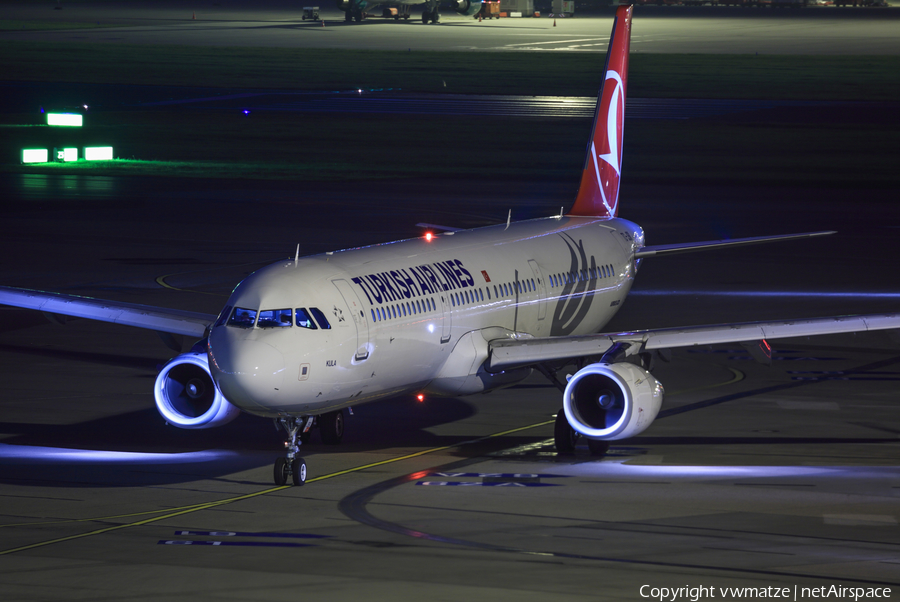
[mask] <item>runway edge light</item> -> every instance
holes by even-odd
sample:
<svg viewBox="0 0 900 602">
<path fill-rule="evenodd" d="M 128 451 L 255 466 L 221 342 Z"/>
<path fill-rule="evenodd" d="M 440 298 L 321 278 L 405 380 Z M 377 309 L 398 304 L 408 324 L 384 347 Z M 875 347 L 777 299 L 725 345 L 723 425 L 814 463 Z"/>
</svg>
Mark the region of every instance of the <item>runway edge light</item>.
<svg viewBox="0 0 900 602">
<path fill-rule="evenodd" d="M 113 160 L 113 147 L 109 146 L 102 147 L 83 147 L 83 158 L 88 161 L 107 160 Z"/>
<path fill-rule="evenodd" d="M 64 126 L 81 127 L 83 124 L 83 116 L 79 114 L 69 113 L 46 113 L 47 120 L 47 124 L 51 126 Z"/>
<path fill-rule="evenodd" d="M 21 163 L 25 164 L 30 163 L 44 163 L 48 162 L 49 152 L 48 154 L 48 149 L 22 149 L 22 156 Z"/>
</svg>

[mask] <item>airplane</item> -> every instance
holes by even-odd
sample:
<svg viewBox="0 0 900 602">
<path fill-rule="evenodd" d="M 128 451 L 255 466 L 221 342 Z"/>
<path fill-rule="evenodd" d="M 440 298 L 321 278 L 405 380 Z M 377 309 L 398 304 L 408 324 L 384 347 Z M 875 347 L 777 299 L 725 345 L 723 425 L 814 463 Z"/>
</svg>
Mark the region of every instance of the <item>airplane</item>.
<svg viewBox="0 0 900 602">
<path fill-rule="evenodd" d="M 238 284 L 218 316 L 25 289 L 0 287 L 0 304 L 40 310 L 46 314 L 81 317 L 155 330 L 180 353 L 177 337 L 193 337 L 198 342 L 163 366 L 154 383 L 155 405 L 168 423 L 184 429 L 209 428 L 229 422 L 242 411 L 274 419 L 287 434 L 286 453 L 274 462 L 274 483 L 304 485 L 308 466 L 298 452 L 316 427 L 324 444 L 339 444 L 344 433 L 344 410 L 366 402 L 402 395 L 462 396 L 514 385 L 538 370 L 562 391 L 562 405 L 555 422 L 554 440 L 558 453 L 573 453 L 577 437 L 584 437 L 592 454 L 605 454 L 610 442 L 636 436 L 652 425 L 664 399 L 664 386 L 652 375 L 653 361 L 672 348 L 740 342 L 760 361 L 771 360 L 769 339 L 900 328 L 900 314 L 861 315 L 773 322 L 737 323 L 622 332 L 600 332 L 625 301 L 642 261 L 653 257 L 826 235 L 831 231 L 649 246 L 642 227 L 618 216 L 632 6 L 619 6 L 616 12 L 600 93 L 577 196 L 571 209 L 552 216 L 467 230 L 448 228 L 411 239 L 302 257 L 287 258 L 256 271 Z M 574 361 L 581 367 L 564 381 L 556 371 Z"/>
<path fill-rule="evenodd" d="M 369 12 L 380 6 L 385 6 L 384 17 L 390 16 L 398 20 L 402 18 L 409 20 L 410 5 L 425 4 L 422 15 L 422 22 L 426 24 L 431 23 L 438 23 L 440 19 L 440 0 L 391 0 L 384 2 L 377 0 L 370 2 L 366 0 L 335 0 L 336 7 L 345 13 L 345 22 L 359 22 L 367 18 Z M 458 14 L 466 16 L 474 16 L 481 10 L 482 0 L 454 0 L 453 8 Z M 396 9 L 390 12 L 390 8 Z"/>
</svg>

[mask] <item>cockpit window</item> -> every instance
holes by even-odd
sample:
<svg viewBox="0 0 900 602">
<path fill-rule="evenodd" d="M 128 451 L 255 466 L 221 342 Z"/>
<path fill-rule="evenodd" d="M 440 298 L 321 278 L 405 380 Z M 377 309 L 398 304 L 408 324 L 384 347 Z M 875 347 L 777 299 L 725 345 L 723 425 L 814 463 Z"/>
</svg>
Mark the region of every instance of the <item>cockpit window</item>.
<svg viewBox="0 0 900 602">
<path fill-rule="evenodd" d="M 310 311 L 315 318 L 316 321 L 322 329 L 330 329 L 331 326 L 322 311 L 315 307 L 311 307 Z"/>
<path fill-rule="evenodd" d="M 232 310 L 232 306 L 226 305 L 221 311 L 219 316 L 214 325 L 214 327 L 218 327 L 223 325 L 226 321 L 230 315 Z"/>
<path fill-rule="evenodd" d="M 295 313 L 297 326 L 299 327 L 311 329 L 317 329 L 316 325 L 309 313 L 305 308 L 297 308 Z"/>
<path fill-rule="evenodd" d="M 257 326 L 260 328 L 287 327 L 292 327 L 292 322 L 291 315 L 292 311 L 289 309 L 264 310 L 260 311 Z"/>
<path fill-rule="evenodd" d="M 235 307 L 228 322 L 228 326 L 234 326 L 244 328 L 252 328 L 256 319 L 257 310 Z"/>
</svg>

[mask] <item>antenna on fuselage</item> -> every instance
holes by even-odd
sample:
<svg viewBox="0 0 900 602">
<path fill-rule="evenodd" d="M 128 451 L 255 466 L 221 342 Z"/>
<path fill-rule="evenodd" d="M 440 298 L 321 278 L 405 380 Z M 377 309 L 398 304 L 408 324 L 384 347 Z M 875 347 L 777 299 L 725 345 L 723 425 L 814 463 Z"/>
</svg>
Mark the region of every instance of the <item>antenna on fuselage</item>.
<svg viewBox="0 0 900 602">
<path fill-rule="evenodd" d="M 559 216 L 557 217 L 562 218 L 564 215 L 564 207 L 561 206 Z"/>
<path fill-rule="evenodd" d="M 509 212 L 505 230 L 509 228 L 511 221 L 511 210 L 510 208 Z"/>
<path fill-rule="evenodd" d="M 295 268 L 298 264 L 299 256 L 299 242 L 297 245 L 295 256 Z"/>
</svg>

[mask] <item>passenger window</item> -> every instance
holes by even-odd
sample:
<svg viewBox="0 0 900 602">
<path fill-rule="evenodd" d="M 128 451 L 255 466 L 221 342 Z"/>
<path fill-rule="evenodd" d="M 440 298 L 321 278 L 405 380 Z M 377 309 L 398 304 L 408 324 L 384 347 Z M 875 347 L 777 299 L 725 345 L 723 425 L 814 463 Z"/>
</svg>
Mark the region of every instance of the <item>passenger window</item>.
<svg viewBox="0 0 900 602">
<path fill-rule="evenodd" d="M 322 311 L 315 307 L 311 307 L 310 312 L 315 319 L 321 329 L 330 329 L 331 325 L 330 324 L 325 316 Z"/>
<path fill-rule="evenodd" d="M 309 329 L 317 329 L 317 326 L 308 312 L 305 308 L 297 308 L 295 311 L 295 316 L 296 326 Z"/>
<path fill-rule="evenodd" d="M 259 318 L 257 324 L 258 328 L 288 327 L 292 327 L 291 309 L 278 309 L 276 310 L 263 310 L 259 312 Z"/>
<path fill-rule="evenodd" d="M 228 326 L 234 326 L 242 328 L 252 328 L 256 319 L 256 310 L 244 308 L 235 307 L 233 312 L 228 322 Z"/>
<path fill-rule="evenodd" d="M 230 315 L 232 310 L 232 306 L 226 305 L 222 310 L 217 320 L 213 326 L 216 327 L 223 325 L 226 321 Z"/>
</svg>

